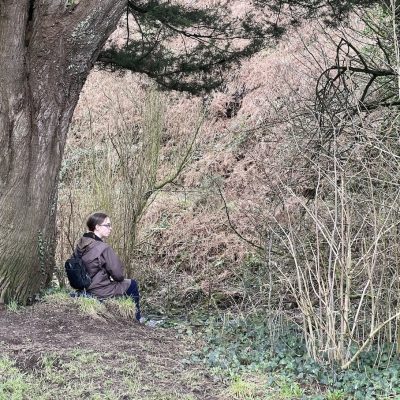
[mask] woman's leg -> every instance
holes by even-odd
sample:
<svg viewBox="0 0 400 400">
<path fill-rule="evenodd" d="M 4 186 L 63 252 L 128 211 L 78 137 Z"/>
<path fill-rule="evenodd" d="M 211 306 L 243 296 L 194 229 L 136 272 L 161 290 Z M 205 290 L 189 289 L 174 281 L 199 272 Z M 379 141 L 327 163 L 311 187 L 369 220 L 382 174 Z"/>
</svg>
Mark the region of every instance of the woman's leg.
<svg viewBox="0 0 400 400">
<path fill-rule="evenodd" d="M 138 285 L 136 281 L 132 279 L 131 280 L 131 284 L 126 292 L 126 295 L 130 296 L 133 300 L 135 303 L 136 307 L 136 311 L 135 318 L 139 321 L 141 317 L 140 302 L 140 297 Z"/>
</svg>

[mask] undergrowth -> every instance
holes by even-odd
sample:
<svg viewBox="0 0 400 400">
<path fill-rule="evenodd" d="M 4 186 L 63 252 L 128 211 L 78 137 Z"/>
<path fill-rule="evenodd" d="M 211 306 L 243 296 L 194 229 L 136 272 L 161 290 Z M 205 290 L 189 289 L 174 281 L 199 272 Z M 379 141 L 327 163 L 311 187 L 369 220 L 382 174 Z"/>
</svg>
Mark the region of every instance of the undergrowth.
<svg viewBox="0 0 400 400">
<path fill-rule="evenodd" d="M 302 332 L 298 327 L 288 322 L 277 321 L 277 319 L 258 314 L 242 316 L 224 314 L 223 316 L 210 318 L 197 333 L 203 344 L 196 354 L 192 355 L 188 363 L 202 363 L 212 370 L 213 374 L 230 383 L 229 391 L 234 398 L 243 399 L 312 399 L 316 400 L 365 399 L 377 399 L 400 398 L 400 361 L 390 357 L 390 348 L 378 359 L 378 350 L 373 348 L 362 354 L 357 364 L 345 371 L 330 363 L 318 364 L 308 356 Z M 187 326 L 187 334 L 197 336 L 192 326 Z"/>
<path fill-rule="evenodd" d="M 245 314 L 228 312 L 207 314 L 201 309 L 186 319 L 171 318 L 164 321 L 159 327 L 174 327 L 175 332 L 196 343 L 197 351 L 185 355 L 181 362 L 188 366 L 205 368 L 225 389 L 226 398 L 247 400 L 298 399 L 323 400 L 400 399 L 400 361 L 392 356 L 390 346 L 384 351 L 373 348 L 363 353 L 356 364 L 346 371 L 331 363 L 319 364 L 308 356 L 302 331 L 282 314 L 254 313 Z M 0 355 L 0 400 L 11 399 L 22 399 L 26 393 L 33 393 L 43 399 L 60 394 L 58 387 L 68 381 L 68 374 L 78 374 L 83 381 L 93 382 L 88 392 L 105 394 L 105 398 L 119 398 L 120 393 L 116 393 L 102 382 L 102 374 L 98 366 L 108 359 L 109 355 L 78 349 L 61 356 L 56 354 L 42 354 L 32 372 L 22 371 L 15 362 L 8 358 Z M 56 292 L 45 295 L 44 300 L 55 307 L 67 301 L 79 312 L 85 312 L 89 317 L 106 316 L 131 318 L 134 305 L 127 299 L 122 298 L 102 303 L 90 298 L 70 299 L 65 292 Z M 137 392 L 140 373 L 135 365 L 135 358 L 121 359 L 121 374 L 127 376 L 126 387 L 131 394 Z M 85 394 L 76 388 L 66 387 L 64 393 L 67 397 L 73 394 L 79 396 Z M 81 375 L 81 365 L 91 366 L 89 375 Z M 50 391 L 48 396 L 40 392 L 40 385 L 44 385 Z"/>
</svg>

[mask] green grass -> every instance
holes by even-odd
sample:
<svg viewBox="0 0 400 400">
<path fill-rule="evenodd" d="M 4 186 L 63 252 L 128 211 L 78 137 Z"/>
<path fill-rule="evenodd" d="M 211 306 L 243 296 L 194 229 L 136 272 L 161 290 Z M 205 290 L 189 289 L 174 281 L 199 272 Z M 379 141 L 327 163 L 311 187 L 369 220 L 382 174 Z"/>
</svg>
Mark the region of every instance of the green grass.
<svg viewBox="0 0 400 400">
<path fill-rule="evenodd" d="M 118 354 L 121 360 L 117 365 L 107 366 L 107 358 L 114 358 L 116 354 L 110 353 L 101 354 L 94 352 L 77 349 L 66 353 L 61 356 L 54 353 L 49 353 L 42 356 L 35 367 L 31 371 L 25 372 L 18 368 L 15 363 L 7 356 L 0 357 L 0 400 L 19 400 L 26 399 L 45 400 L 78 398 L 118 400 L 125 395 L 136 396 L 140 387 L 140 377 L 135 359 L 131 355 Z"/>
<path fill-rule="evenodd" d="M 71 298 L 68 291 L 58 290 L 44 295 L 42 301 L 56 306 L 59 305 L 71 304 L 76 305 L 80 313 L 96 319 L 111 318 L 120 318 L 131 321 L 135 319 L 136 307 L 131 297 L 126 297 L 126 296 L 108 299 L 102 303 L 95 298 L 91 297 L 83 297 Z M 7 306 L 9 310 L 15 312 L 19 312 L 21 308 L 16 304 L 11 303 Z"/>
<path fill-rule="evenodd" d="M 283 376 L 277 380 L 276 385 L 276 391 L 275 389 L 276 394 L 275 398 L 284 399 L 298 399 L 302 398 L 305 394 L 303 389 L 299 385 L 299 384 L 292 379 Z"/>
<path fill-rule="evenodd" d="M 177 376 L 168 365 L 162 366 L 155 364 L 147 364 L 141 371 L 137 358 L 129 352 L 101 352 L 79 348 L 71 350 L 57 352 L 50 352 L 43 354 L 32 364 L 27 367 L 19 358 L 19 364 L 9 356 L 0 353 L 0 400 L 54 400 L 75 399 L 108 400 L 198 400 L 199 398 L 190 393 L 191 383 L 196 387 L 202 387 L 201 378 L 192 376 L 190 381 L 186 376 Z M 30 359 L 27 353 L 26 360 Z"/>
<path fill-rule="evenodd" d="M 103 318 L 106 313 L 106 309 L 105 305 L 94 298 L 84 297 L 79 297 L 75 299 L 75 300 L 81 313 L 85 315 L 87 315 L 93 318 Z"/>
<path fill-rule="evenodd" d="M 345 393 L 341 390 L 328 390 L 326 394 L 326 400 L 345 400 L 346 398 L 346 397 Z"/>
<path fill-rule="evenodd" d="M 45 294 L 42 299 L 42 301 L 50 303 L 57 305 L 60 304 L 64 304 L 67 302 L 72 300 L 68 292 L 64 290 L 56 290 L 58 291 L 53 291 Z"/>
<path fill-rule="evenodd" d="M 17 302 L 13 300 L 14 301 L 9 302 L 6 306 L 7 311 L 17 313 L 21 311 L 21 307 Z"/>
<path fill-rule="evenodd" d="M 114 314 L 120 315 L 123 319 L 128 320 L 134 320 L 135 318 L 136 307 L 131 297 L 126 297 L 122 297 L 110 299 L 106 301 L 106 307 L 110 308 L 116 313 Z"/>
<path fill-rule="evenodd" d="M 233 379 L 229 385 L 228 392 L 230 396 L 236 399 L 248 400 L 252 400 L 256 398 L 257 386 L 254 382 L 248 381 L 238 376 Z"/>
<path fill-rule="evenodd" d="M 12 361 L 7 357 L 0 357 L 0 400 L 19 400 L 24 398 L 24 396 L 28 391 L 30 386 L 26 379 L 26 376 L 20 371 L 16 367 L 13 361 Z"/>
</svg>

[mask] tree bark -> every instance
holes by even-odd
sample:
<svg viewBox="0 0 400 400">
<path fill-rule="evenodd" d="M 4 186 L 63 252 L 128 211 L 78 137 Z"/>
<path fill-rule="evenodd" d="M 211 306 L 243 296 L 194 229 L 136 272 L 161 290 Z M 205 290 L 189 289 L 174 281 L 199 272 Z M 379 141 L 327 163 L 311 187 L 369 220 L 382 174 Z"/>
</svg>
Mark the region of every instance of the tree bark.
<svg viewBox="0 0 400 400">
<path fill-rule="evenodd" d="M 50 280 L 54 269 L 55 227 L 58 176 L 70 121 L 82 87 L 95 60 L 106 40 L 115 28 L 125 9 L 126 1 L 122 0 L 17 0 L 0 0 L 0 239 L 0 303 L 16 300 L 21 303 L 28 303 Z"/>
</svg>

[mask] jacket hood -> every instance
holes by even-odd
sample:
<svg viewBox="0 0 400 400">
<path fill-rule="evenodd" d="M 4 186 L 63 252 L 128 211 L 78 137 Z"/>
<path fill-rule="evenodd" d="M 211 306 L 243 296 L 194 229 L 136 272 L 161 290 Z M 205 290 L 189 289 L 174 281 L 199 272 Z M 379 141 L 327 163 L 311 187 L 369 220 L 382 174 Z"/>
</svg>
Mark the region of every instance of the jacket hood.
<svg viewBox="0 0 400 400">
<path fill-rule="evenodd" d="M 98 242 L 99 242 L 103 243 L 101 239 L 92 237 L 92 235 L 84 234 L 79 240 L 76 247 L 78 251 L 82 253 L 83 254 L 87 252 L 96 246 Z"/>
</svg>

